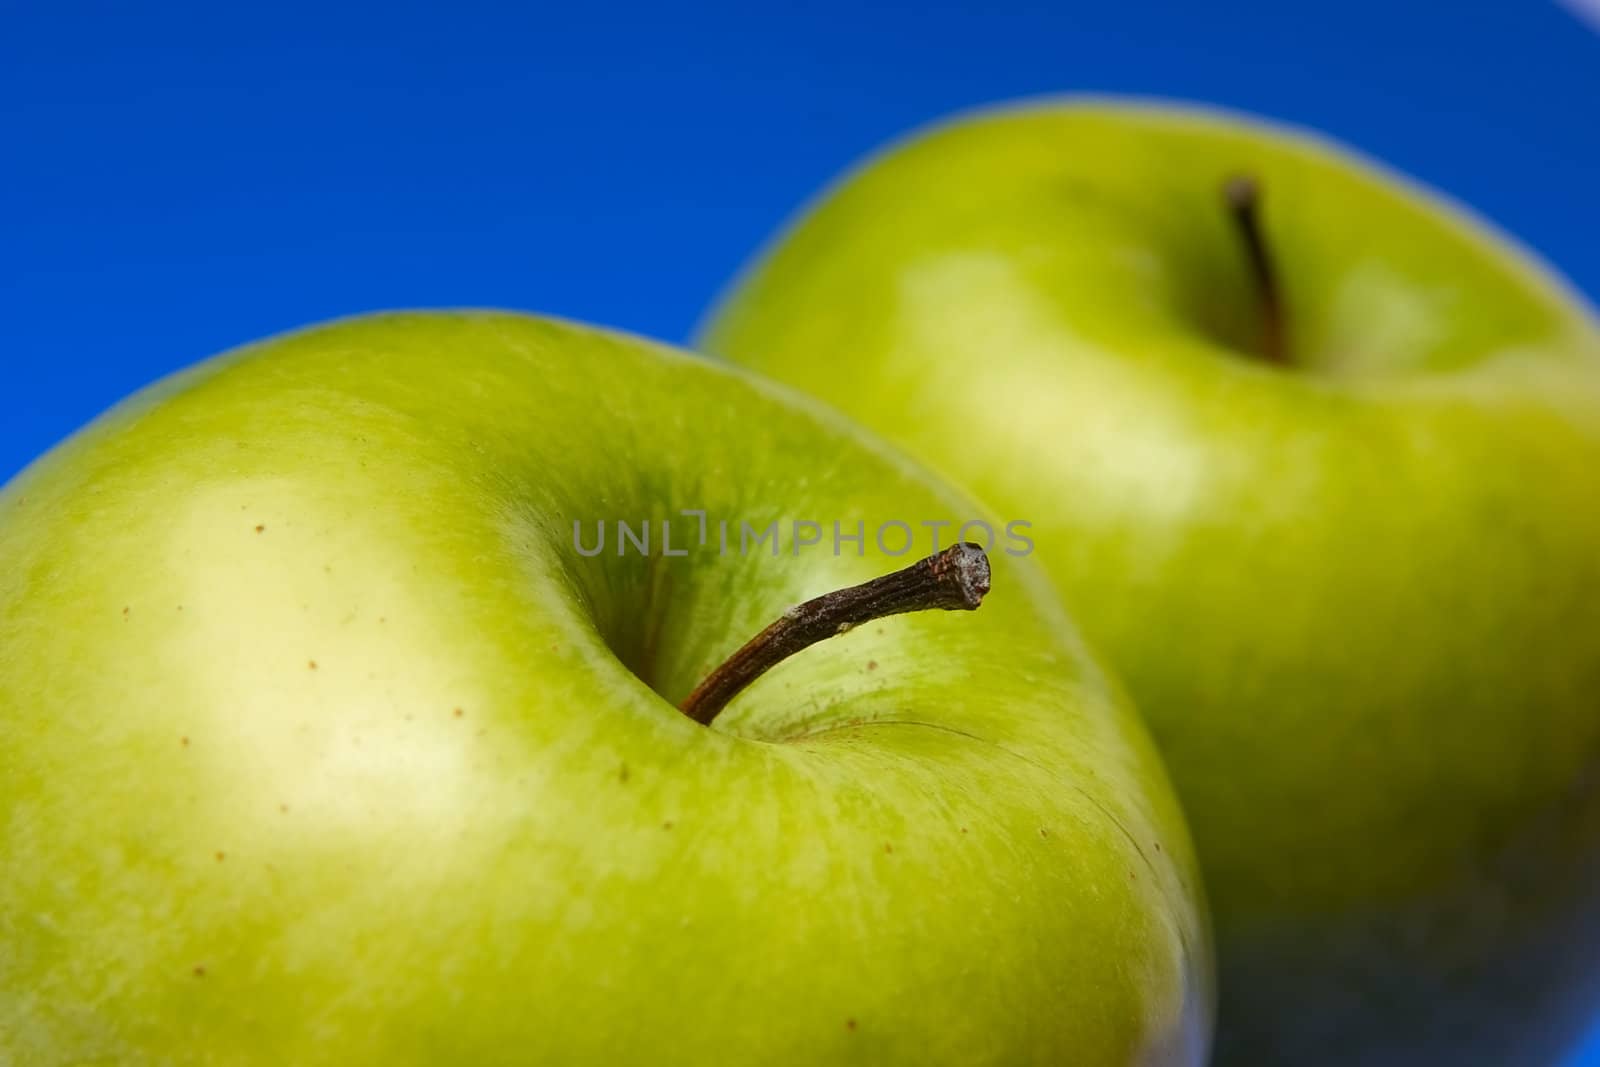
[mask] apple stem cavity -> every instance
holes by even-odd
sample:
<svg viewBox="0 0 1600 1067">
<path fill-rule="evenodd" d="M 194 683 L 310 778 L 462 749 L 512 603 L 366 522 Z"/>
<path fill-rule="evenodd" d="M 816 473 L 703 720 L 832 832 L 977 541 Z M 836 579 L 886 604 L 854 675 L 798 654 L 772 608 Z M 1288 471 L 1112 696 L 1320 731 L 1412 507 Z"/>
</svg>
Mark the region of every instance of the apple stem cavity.
<svg viewBox="0 0 1600 1067">
<path fill-rule="evenodd" d="M 1284 305 L 1273 258 L 1263 232 L 1260 219 L 1261 182 L 1250 174 L 1235 174 L 1224 182 L 1223 195 L 1237 232 L 1245 248 L 1256 289 L 1261 319 L 1261 355 L 1270 363 L 1286 367 L 1291 363 L 1285 327 Z"/>
<path fill-rule="evenodd" d="M 735 652 L 705 678 L 680 705 L 680 710 L 694 721 L 707 726 L 746 687 L 775 665 L 816 643 L 844 633 L 861 624 L 892 615 L 927 610 L 976 610 L 990 588 L 991 566 L 983 548 L 962 541 L 901 570 L 813 598 L 791 608 Z"/>
</svg>

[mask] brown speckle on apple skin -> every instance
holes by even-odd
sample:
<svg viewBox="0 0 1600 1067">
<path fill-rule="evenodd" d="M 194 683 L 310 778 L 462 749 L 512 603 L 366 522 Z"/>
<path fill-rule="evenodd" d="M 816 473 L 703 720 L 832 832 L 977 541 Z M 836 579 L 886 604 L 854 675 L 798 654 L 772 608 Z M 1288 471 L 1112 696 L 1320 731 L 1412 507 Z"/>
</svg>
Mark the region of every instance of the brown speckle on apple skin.
<svg viewBox="0 0 1600 1067">
<path fill-rule="evenodd" d="M 452 710 L 452 716 L 458 719 L 464 717 L 464 711 L 461 707 L 457 707 Z"/>
<path fill-rule="evenodd" d="M 317 671 L 318 667 L 317 661 L 313 660 L 308 660 L 308 669 L 312 671 Z"/>
<path fill-rule="evenodd" d="M 259 524 L 254 527 L 254 531 L 258 534 L 264 533 L 265 529 L 264 524 Z"/>
<path fill-rule="evenodd" d="M 203 978 L 207 972 L 203 965 L 198 965 L 193 968 L 192 974 L 197 978 Z"/>
<path fill-rule="evenodd" d="M 889 843 L 885 843 L 884 847 L 884 851 L 887 855 L 893 853 L 893 846 Z"/>
<path fill-rule="evenodd" d="M 878 666 L 877 662 L 874 660 L 869 660 L 865 668 L 869 671 L 875 671 Z"/>
<path fill-rule="evenodd" d="M 629 781 L 631 774 L 630 770 L 626 763 L 622 763 L 618 769 L 617 776 L 620 783 L 625 784 Z"/>
<path fill-rule="evenodd" d="M 217 851 L 215 854 L 215 859 L 218 863 L 224 861 L 226 857 L 226 853 L 222 851 Z"/>
<path fill-rule="evenodd" d="M 854 1018 L 850 1018 L 845 1021 L 845 1026 L 848 1031 L 854 1032 L 857 1028 L 857 1022 Z"/>
</svg>

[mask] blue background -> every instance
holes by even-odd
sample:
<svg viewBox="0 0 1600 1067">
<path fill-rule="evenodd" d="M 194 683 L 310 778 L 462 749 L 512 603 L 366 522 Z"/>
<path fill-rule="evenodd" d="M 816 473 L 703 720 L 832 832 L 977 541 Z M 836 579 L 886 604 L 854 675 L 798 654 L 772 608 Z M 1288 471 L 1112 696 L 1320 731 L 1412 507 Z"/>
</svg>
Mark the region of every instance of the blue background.
<svg viewBox="0 0 1600 1067">
<path fill-rule="evenodd" d="M 1593 297 L 1600 293 L 1600 37 L 1571 10 L 1522 0 L 1159 3 L 731 4 L 669 10 L 669 5 L 283 4 L 105 5 L 0 3 L 0 480 L 132 388 L 218 350 L 312 320 L 385 306 L 494 305 L 545 310 L 682 341 L 712 294 L 771 229 L 822 182 L 890 136 L 957 107 L 1018 95 L 1086 88 L 1188 97 L 1255 110 L 1331 132 L 1464 199 L 1542 252 Z"/>
</svg>

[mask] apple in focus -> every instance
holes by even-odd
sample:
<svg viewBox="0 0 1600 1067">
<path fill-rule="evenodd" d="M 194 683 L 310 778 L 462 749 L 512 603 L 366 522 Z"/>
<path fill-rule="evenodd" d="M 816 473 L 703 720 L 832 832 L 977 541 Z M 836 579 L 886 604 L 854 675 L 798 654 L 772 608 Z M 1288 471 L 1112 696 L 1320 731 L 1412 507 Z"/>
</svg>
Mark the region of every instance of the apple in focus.
<svg viewBox="0 0 1600 1067">
<path fill-rule="evenodd" d="M 797 603 L 907 565 L 891 548 L 719 551 L 696 534 L 699 520 L 884 522 L 971 518 L 971 505 L 852 425 L 747 375 L 616 334 L 506 313 L 375 316 L 311 329 L 219 357 L 127 401 L 22 473 L 0 497 L 0 1061 L 42 1067 L 84 1063 L 257 1065 L 978 1063 L 1201 1064 L 1212 1004 L 1209 938 L 1185 827 L 1151 743 L 1081 644 L 1032 561 L 995 554 L 994 590 L 979 612 L 918 612 L 859 627 L 777 664 L 704 726 L 674 706 L 750 636 Z M 652 551 L 617 541 L 614 523 L 649 520 Z"/>
</svg>

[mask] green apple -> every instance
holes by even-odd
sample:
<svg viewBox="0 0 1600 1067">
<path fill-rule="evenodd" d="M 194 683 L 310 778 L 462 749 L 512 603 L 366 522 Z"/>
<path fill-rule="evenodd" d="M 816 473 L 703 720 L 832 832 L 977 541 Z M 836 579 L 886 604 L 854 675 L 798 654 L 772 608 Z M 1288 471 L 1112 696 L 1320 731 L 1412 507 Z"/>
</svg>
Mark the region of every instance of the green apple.
<svg viewBox="0 0 1600 1067">
<path fill-rule="evenodd" d="M 1526 254 L 1446 202 L 1314 136 L 1207 111 L 1103 100 L 1063 100 L 994 110 L 913 137 L 847 178 L 802 219 L 733 292 L 703 338 L 706 347 L 811 392 L 887 435 L 990 504 L 1032 522 L 1039 553 L 1087 634 L 1123 676 L 1165 755 L 1196 839 L 1217 925 L 1220 970 L 1219 1059 L 1226 1064 L 1534 1064 L 1556 1053 L 1600 999 L 1600 577 L 1600 330 L 1581 300 Z"/>
<path fill-rule="evenodd" d="M 995 552 L 994 592 L 976 614 L 925 613 L 875 622 L 787 660 L 742 692 L 708 728 L 673 707 L 734 650 L 795 602 L 905 565 L 873 538 L 812 548 L 809 527 L 773 551 L 717 546 L 719 522 L 883 524 L 973 517 L 959 497 L 845 421 L 741 373 L 610 333 L 507 314 L 405 314 L 318 327 L 213 360 L 125 403 L 30 468 L 0 495 L 0 1062 L 22 1065 L 1001 1063 L 1199 1064 L 1210 1040 L 1210 937 L 1184 825 L 1151 742 L 1080 645 L 1036 564 Z M 592 552 L 599 523 L 628 522 L 629 537 Z M 654 549 L 635 547 L 648 519 Z"/>
</svg>

